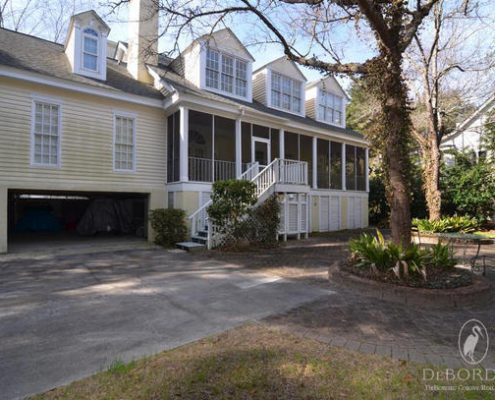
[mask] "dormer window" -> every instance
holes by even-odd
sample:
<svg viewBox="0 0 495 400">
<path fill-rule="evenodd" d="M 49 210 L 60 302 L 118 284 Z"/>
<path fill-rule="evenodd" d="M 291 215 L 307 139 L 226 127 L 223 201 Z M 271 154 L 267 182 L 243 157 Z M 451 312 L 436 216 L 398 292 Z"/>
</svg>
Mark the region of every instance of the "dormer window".
<svg viewBox="0 0 495 400">
<path fill-rule="evenodd" d="M 83 54 L 82 58 L 83 60 L 83 68 L 90 71 L 97 72 L 98 70 L 98 50 L 99 36 L 97 32 L 90 28 L 88 28 L 83 31 L 83 44 L 82 48 Z"/>
<path fill-rule="evenodd" d="M 248 74 L 247 62 L 241 60 L 213 49 L 207 47 L 206 56 L 206 69 L 205 82 L 206 88 L 212 89 L 229 94 L 241 97 L 247 97 L 248 85 L 247 72 Z"/>
<path fill-rule="evenodd" d="M 341 126 L 343 122 L 343 98 L 334 94 L 321 90 L 320 93 L 318 112 L 319 114 L 318 118 L 321 121 Z"/>
<path fill-rule="evenodd" d="M 278 73 L 272 71 L 271 76 L 271 106 L 277 108 L 296 113 L 301 113 L 302 105 L 302 91 L 301 87 L 302 83 L 298 81 Z"/>
</svg>

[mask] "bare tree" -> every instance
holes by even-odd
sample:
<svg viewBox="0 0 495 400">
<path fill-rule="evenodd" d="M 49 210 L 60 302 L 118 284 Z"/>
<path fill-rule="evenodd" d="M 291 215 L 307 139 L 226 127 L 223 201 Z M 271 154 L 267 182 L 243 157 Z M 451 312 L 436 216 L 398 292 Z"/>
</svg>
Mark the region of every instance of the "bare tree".
<svg viewBox="0 0 495 400">
<path fill-rule="evenodd" d="M 94 8 L 96 1 L 86 0 L 0 0 L 0 27 L 38 36 L 57 42 L 63 40 L 68 24 L 70 18 L 74 13 Z"/>
<path fill-rule="evenodd" d="M 424 19 L 439 0 L 418 0 L 414 1 L 396 0 L 244 0 L 156 0 L 164 16 L 163 25 L 167 33 L 174 30 L 176 41 L 191 27 L 200 25 L 214 27 L 224 23 L 229 17 L 242 14 L 244 19 L 255 18 L 258 28 L 264 28 L 268 41 L 279 43 L 288 59 L 325 74 L 365 75 L 380 107 L 381 128 L 374 131 L 370 139 L 382 155 L 387 181 L 387 196 L 391 211 L 392 240 L 405 246 L 410 246 L 410 192 L 408 176 L 410 169 L 410 160 L 408 151 L 411 134 L 410 112 L 408 106 L 408 89 L 404 83 L 403 70 L 403 58 Z M 373 54 L 369 59 L 345 61 L 332 40 L 335 29 L 351 25 L 355 35 L 364 33 Z M 117 8 L 129 0 L 119 0 L 113 5 Z"/>
<path fill-rule="evenodd" d="M 486 40 L 490 35 L 491 27 L 478 12 L 483 5 L 483 1 L 473 1 L 469 3 L 460 0 L 450 1 L 440 0 L 434 5 L 432 14 L 425 24 L 427 28 L 415 34 L 413 44 L 405 56 L 408 61 L 407 78 L 415 96 L 416 109 L 413 113 L 413 135 L 419 146 L 422 166 L 424 189 L 430 220 L 438 220 L 441 216 L 440 168 L 441 162 L 440 145 L 444 136 L 454 129 L 457 121 L 469 108 L 469 101 L 486 95 L 481 88 L 493 90 L 493 85 L 488 82 L 481 84 L 480 80 L 493 65 L 493 59 L 489 57 L 493 49 L 484 45 L 478 40 L 483 33 Z"/>
</svg>

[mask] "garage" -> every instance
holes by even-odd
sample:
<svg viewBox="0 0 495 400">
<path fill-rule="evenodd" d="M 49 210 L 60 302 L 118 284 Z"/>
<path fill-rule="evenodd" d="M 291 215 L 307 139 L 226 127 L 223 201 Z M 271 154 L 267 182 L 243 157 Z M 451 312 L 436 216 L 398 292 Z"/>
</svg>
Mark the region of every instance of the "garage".
<svg viewBox="0 0 495 400">
<path fill-rule="evenodd" d="M 52 245 L 63 245 L 70 246 L 79 243 L 85 243 L 92 246 L 98 243 L 108 243 L 114 240 L 146 240 L 147 234 L 148 194 L 132 193 L 72 192 L 50 191 L 8 190 L 8 242 L 10 251 L 17 251 L 34 250 Z"/>
</svg>

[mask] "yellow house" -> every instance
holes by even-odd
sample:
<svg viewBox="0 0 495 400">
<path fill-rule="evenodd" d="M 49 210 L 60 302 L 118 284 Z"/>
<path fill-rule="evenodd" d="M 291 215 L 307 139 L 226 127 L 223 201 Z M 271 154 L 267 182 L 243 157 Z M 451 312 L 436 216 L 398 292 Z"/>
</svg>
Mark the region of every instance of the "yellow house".
<svg viewBox="0 0 495 400">
<path fill-rule="evenodd" d="M 270 194 L 277 193 L 283 205 L 280 237 L 306 235 L 310 232 L 365 227 L 368 223 L 368 148 L 363 136 L 345 127 L 346 94 L 332 76 L 309 84 L 298 66 L 283 57 L 253 71 L 254 58 L 229 28 L 196 39 L 174 60 L 159 56 L 156 50 L 158 19 L 152 0 L 131 0 L 128 42 L 113 43 L 108 40 L 109 26 L 92 10 L 72 17 L 65 43 L 60 44 L 0 28 L 0 253 L 7 251 L 8 240 L 24 230 L 37 234 L 45 229 L 89 234 L 105 230 L 152 237 L 147 220 L 148 210 L 161 207 L 185 208 L 193 235 L 200 242 L 205 229 L 212 182 L 224 179 L 249 179 L 256 183 L 260 203 Z M 108 207 L 119 214 L 118 227 L 106 222 L 104 212 Z"/>
</svg>

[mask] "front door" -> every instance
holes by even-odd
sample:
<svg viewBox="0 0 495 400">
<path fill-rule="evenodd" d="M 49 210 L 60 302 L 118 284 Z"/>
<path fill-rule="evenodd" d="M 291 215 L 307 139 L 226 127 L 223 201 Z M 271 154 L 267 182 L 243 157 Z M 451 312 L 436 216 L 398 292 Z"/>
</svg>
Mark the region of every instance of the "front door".
<svg viewBox="0 0 495 400">
<path fill-rule="evenodd" d="M 271 159 L 270 150 L 270 140 L 254 137 L 252 139 L 252 162 L 259 162 L 260 171 L 266 167 L 270 163 Z"/>
</svg>

